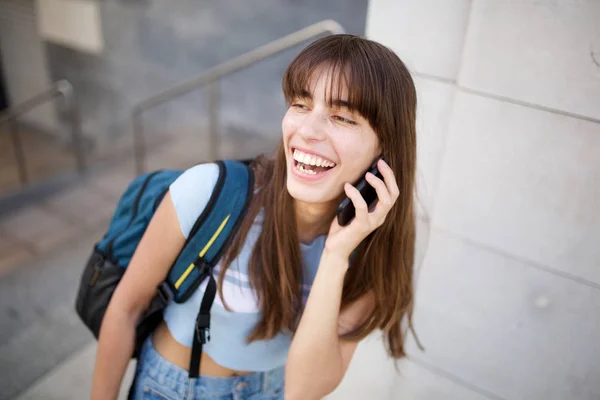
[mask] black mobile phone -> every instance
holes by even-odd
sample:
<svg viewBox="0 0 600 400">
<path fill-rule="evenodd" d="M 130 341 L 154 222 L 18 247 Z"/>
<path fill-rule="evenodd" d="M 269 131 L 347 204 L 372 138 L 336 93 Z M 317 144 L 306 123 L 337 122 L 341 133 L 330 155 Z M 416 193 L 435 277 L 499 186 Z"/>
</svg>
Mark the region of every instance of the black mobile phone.
<svg viewBox="0 0 600 400">
<path fill-rule="evenodd" d="M 382 180 L 383 178 L 377 166 L 377 162 L 383 157 L 378 157 L 375 161 L 356 183 L 353 186 L 358 189 L 366 203 L 370 212 L 377 202 L 377 194 L 375 189 L 368 182 L 365 177 L 366 173 L 370 172 Z M 340 204 L 337 209 L 338 224 L 341 226 L 345 226 L 349 224 L 355 216 L 355 208 L 350 198 L 346 197 Z"/>
</svg>

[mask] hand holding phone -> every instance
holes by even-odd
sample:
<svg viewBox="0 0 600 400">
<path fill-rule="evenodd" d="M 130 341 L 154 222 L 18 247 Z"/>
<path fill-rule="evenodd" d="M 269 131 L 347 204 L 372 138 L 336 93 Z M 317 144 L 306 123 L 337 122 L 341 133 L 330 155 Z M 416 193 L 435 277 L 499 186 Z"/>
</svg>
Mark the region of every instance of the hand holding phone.
<svg viewBox="0 0 600 400">
<path fill-rule="evenodd" d="M 365 177 L 366 173 L 370 172 L 381 180 L 383 178 L 377 166 L 378 161 L 384 157 L 378 157 L 365 173 L 362 176 L 353 186 L 358 190 L 367 204 L 369 211 L 373 209 L 377 203 L 378 200 L 376 191 L 367 181 Z M 346 197 L 339 205 L 337 211 L 338 224 L 341 226 L 346 226 L 354 219 L 356 210 L 350 198 Z"/>
</svg>

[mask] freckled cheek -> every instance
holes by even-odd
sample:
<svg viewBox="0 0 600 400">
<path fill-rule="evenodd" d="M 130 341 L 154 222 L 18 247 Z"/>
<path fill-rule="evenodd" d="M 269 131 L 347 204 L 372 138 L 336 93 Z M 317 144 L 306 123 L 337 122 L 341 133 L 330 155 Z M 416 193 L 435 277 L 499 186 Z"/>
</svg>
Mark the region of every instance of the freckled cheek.
<svg viewBox="0 0 600 400">
<path fill-rule="evenodd" d="M 360 159 L 361 156 L 364 151 L 364 147 L 362 146 L 360 141 L 355 140 L 352 136 L 347 134 L 347 132 L 332 130 L 329 136 L 332 144 L 339 158 L 341 158 L 342 162 L 345 160 L 350 160 L 358 158 Z"/>
<path fill-rule="evenodd" d="M 284 139 L 289 139 L 289 137 L 296 133 L 298 129 L 298 122 L 296 118 L 285 116 L 282 122 L 282 131 Z"/>
<path fill-rule="evenodd" d="M 370 135 L 369 132 L 360 131 L 358 135 L 352 136 L 348 135 L 348 138 L 352 137 L 352 140 L 346 140 L 344 144 L 345 144 L 345 152 L 352 157 L 357 160 L 370 159 L 372 155 L 371 153 L 375 153 L 379 143 L 378 139 L 375 134 Z"/>
<path fill-rule="evenodd" d="M 291 129 L 291 125 L 289 121 L 289 120 L 284 118 L 282 122 L 282 130 L 284 134 L 284 135 L 288 135 Z"/>
<path fill-rule="evenodd" d="M 344 135 L 333 135 L 332 137 L 333 145 L 341 162 L 345 167 L 344 169 L 353 176 L 359 173 L 359 170 L 366 169 L 363 165 L 369 164 L 372 150 L 371 151 L 372 144 L 368 142 L 366 144 L 364 139 L 359 136 L 349 135 L 347 131 Z"/>
</svg>

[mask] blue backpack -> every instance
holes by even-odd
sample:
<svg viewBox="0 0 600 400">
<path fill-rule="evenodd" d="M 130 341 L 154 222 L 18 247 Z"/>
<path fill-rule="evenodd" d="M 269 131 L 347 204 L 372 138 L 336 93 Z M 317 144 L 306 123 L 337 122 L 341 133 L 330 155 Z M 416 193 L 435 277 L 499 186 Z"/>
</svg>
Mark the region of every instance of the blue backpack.
<svg viewBox="0 0 600 400">
<path fill-rule="evenodd" d="M 161 321 L 164 308 L 172 300 L 179 303 L 185 302 L 205 279 L 209 280 L 196 321 L 189 374 L 191 378 L 198 376 L 202 345 L 209 339 L 210 311 L 216 292 L 216 284 L 211 271 L 218 261 L 229 239 L 238 227 L 247 208 L 253 192 L 253 177 L 247 161 L 218 161 L 219 177 L 209 202 L 195 223 L 182 249 L 170 270 L 166 279 L 157 289 L 157 293 L 137 327 L 134 357 L 138 356 L 143 342 Z M 171 185 L 184 171 L 180 170 L 161 170 L 142 175 L 133 180 L 121 197 L 105 235 L 96 245 L 83 272 L 76 302 L 76 310 L 87 327 L 98 337 L 102 320 L 111 298 L 131 259 L 154 213 Z"/>
</svg>

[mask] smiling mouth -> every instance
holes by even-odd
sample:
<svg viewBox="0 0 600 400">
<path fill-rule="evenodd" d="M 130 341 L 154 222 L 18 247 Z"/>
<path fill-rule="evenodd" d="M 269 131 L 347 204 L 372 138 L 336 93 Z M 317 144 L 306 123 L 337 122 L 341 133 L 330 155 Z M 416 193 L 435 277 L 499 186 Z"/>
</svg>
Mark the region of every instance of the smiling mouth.
<svg viewBox="0 0 600 400">
<path fill-rule="evenodd" d="M 308 175 L 317 175 L 325 172 L 335 167 L 337 165 L 330 161 L 314 155 L 305 153 L 297 149 L 293 149 L 293 160 L 295 169 L 301 173 Z"/>
</svg>

